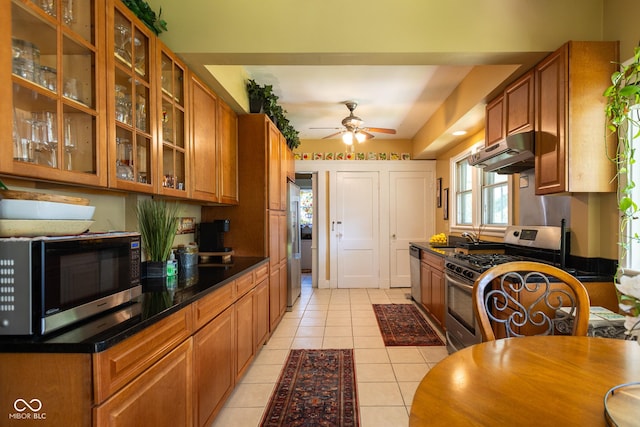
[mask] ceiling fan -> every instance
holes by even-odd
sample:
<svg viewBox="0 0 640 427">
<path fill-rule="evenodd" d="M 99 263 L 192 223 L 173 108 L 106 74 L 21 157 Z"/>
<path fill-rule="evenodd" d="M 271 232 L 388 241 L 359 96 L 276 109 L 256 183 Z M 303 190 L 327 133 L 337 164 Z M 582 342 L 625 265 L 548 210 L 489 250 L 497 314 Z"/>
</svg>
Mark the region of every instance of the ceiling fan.
<svg viewBox="0 0 640 427">
<path fill-rule="evenodd" d="M 354 115 L 354 111 L 358 104 L 354 101 L 346 101 L 345 104 L 351 113 L 341 121 L 344 128 L 311 128 L 314 129 L 335 129 L 339 131 L 324 137 L 321 139 L 327 139 L 332 138 L 338 135 L 342 135 L 343 142 L 344 142 L 348 145 L 352 145 L 354 140 L 360 142 L 365 142 L 363 141 L 376 137 L 369 132 L 392 134 L 396 134 L 396 130 L 394 129 L 374 127 L 362 127 L 364 121 L 359 117 Z"/>
</svg>

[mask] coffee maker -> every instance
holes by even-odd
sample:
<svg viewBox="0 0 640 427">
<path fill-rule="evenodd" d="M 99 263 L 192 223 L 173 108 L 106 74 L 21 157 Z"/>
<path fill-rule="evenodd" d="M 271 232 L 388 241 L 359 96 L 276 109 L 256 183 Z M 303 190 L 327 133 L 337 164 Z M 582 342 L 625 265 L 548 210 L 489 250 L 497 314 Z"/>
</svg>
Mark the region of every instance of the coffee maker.
<svg viewBox="0 0 640 427">
<path fill-rule="evenodd" d="M 224 233 L 229 231 L 230 222 L 229 219 L 222 219 L 211 222 L 204 222 L 199 224 L 197 232 L 197 240 L 200 252 L 211 252 L 215 253 L 226 252 L 231 252 L 232 249 L 224 246 Z"/>
</svg>

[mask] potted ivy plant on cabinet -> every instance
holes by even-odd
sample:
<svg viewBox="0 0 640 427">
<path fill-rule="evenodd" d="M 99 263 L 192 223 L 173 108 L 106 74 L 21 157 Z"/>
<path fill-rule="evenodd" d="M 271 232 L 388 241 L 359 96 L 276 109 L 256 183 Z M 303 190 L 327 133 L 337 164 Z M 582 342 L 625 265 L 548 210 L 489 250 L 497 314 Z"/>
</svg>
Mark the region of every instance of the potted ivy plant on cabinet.
<svg viewBox="0 0 640 427">
<path fill-rule="evenodd" d="M 618 242 L 620 249 L 620 259 L 624 259 L 631 244 L 640 242 L 640 234 L 629 231 L 631 222 L 637 219 L 639 214 L 638 202 L 634 198 L 633 194 L 635 186 L 634 178 L 630 173 L 635 163 L 635 148 L 633 144 L 634 139 L 640 138 L 640 46 L 635 48 L 633 58 L 626 63 L 620 65 L 620 69 L 611 75 L 611 85 L 604 93 L 606 100 L 605 111 L 607 122 L 607 134 L 604 144 L 608 144 L 610 134 L 615 135 L 616 147 L 615 155 L 610 160 L 615 163 L 618 182 L 617 205 L 620 215 Z M 627 316 L 625 327 L 629 336 L 640 336 L 640 275 L 625 275 L 624 268 L 620 267 L 617 272 L 615 278 L 620 308 Z"/>
</svg>

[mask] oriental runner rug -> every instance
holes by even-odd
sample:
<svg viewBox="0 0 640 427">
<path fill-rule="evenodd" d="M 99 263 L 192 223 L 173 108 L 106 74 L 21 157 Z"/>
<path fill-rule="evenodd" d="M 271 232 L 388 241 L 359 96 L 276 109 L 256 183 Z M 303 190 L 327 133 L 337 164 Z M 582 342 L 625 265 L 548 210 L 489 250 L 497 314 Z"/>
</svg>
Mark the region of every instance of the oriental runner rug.
<svg viewBox="0 0 640 427">
<path fill-rule="evenodd" d="M 441 346 L 445 344 L 428 323 L 418 308 L 411 304 L 372 304 L 384 342 L 386 346 Z"/>
<path fill-rule="evenodd" d="M 289 355 L 261 422 L 262 427 L 334 426 L 351 427 L 359 427 L 359 420 L 356 387 L 354 355 L 353 349 L 331 349 L 321 350 L 295 349 L 290 351 Z"/>
</svg>

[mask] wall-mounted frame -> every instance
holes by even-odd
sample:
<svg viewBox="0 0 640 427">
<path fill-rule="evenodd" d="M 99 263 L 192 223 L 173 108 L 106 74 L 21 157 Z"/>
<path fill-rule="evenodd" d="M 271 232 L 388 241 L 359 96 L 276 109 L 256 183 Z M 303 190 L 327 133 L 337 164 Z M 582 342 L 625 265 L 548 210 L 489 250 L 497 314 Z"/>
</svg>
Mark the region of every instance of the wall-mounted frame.
<svg viewBox="0 0 640 427">
<path fill-rule="evenodd" d="M 436 200 L 437 206 L 438 208 L 442 207 L 442 178 L 437 178 L 436 183 Z"/>
<path fill-rule="evenodd" d="M 443 219 L 448 221 L 449 217 L 449 202 L 448 198 L 449 194 L 449 188 L 445 188 L 443 191 Z"/>
</svg>

